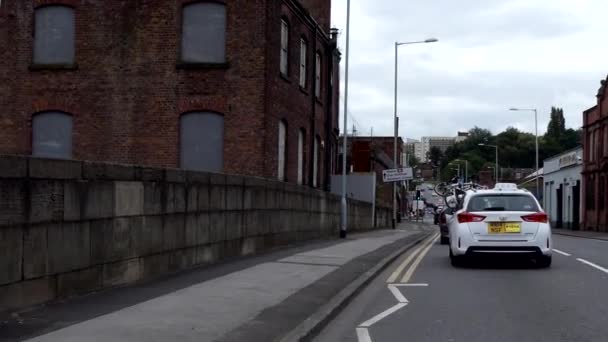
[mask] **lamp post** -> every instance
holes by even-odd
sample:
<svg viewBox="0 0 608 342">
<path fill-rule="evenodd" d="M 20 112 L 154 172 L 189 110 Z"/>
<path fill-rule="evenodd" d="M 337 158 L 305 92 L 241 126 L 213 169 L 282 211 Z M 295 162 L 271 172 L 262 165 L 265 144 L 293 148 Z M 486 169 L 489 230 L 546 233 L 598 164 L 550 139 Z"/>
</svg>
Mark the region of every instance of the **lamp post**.
<svg viewBox="0 0 608 342">
<path fill-rule="evenodd" d="M 395 42 L 395 58 L 394 81 L 394 157 L 395 167 L 398 168 L 397 157 L 398 124 L 397 108 L 398 102 L 398 50 L 399 46 L 406 45 L 418 44 L 427 43 L 433 43 L 439 40 L 435 38 L 430 38 L 423 41 L 403 42 Z M 396 183 L 393 183 L 393 213 L 392 226 L 394 230 L 396 228 L 397 214 L 397 190 Z"/>
<path fill-rule="evenodd" d="M 510 111 L 523 111 L 534 112 L 535 118 L 535 133 L 536 139 L 535 138 L 536 151 L 536 194 L 537 198 L 540 198 L 541 193 L 540 195 L 539 175 L 540 177 L 539 170 L 539 147 L 538 124 L 538 118 L 537 109 L 515 108 L 510 108 Z"/>
<path fill-rule="evenodd" d="M 477 145 L 479 146 L 483 146 L 488 147 L 495 148 L 496 152 L 495 157 L 495 183 L 498 183 L 499 178 L 498 175 L 498 169 L 499 171 L 498 162 L 498 146 L 494 145 L 484 144 L 485 143 L 481 143 Z"/>
<path fill-rule="evenodd" d="M 457 159 L 453 161 L 460 162 L 465 162 L 465 182 L 463 183 L 468 183 L 468 160 L 461 159 Z"/>
<path fill-rule="evenodd" d="M 350 0 L 347 0 L 347 12 L 346 35 L 345 58 L 345 83 L 344 106 L 344 116 L 343 137 L 342 184 L 341 213 L 342 221 L 341 219 L 340 238 L 346 238 L 347 232 L 347 210 L 346 189 L 347 181 L 346 183 L 347 151 L 347 134 L 348 92 L 349 83 L 348 79 L 349 75 L 349 53 L 350 31 Z"/>
</svg>

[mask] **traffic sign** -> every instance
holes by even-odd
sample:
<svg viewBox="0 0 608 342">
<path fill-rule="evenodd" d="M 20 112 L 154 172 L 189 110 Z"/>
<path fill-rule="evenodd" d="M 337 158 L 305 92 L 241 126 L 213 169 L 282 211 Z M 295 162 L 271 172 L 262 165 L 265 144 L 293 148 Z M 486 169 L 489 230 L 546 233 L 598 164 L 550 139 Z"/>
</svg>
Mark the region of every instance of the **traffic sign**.
<svg viewBox="0 0 608 342">
<path fill-rule="evenodd" d="M 388 169 L 383 171 L 383 181 L 386 182 L 395 182 L 409 180 L 413 179 L 413 175 L 412 168 L 400 168 L 396 169 Z"/>
</svg>

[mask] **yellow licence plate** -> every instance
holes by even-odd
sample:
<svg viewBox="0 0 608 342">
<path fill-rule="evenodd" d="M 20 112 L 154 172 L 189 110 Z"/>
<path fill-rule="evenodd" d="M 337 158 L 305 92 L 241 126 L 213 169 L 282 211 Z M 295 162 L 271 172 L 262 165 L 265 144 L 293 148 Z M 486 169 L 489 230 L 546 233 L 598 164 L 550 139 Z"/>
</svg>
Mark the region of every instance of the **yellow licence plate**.
<svg viewBox="0 0 608 342">
<path fill-rule="evenodd" d="M 505 222 L 492 222 L 488 223 L 488 233 L 492 234 L 509 233 L 521 233 L 521 223 Z"/>
</svg>

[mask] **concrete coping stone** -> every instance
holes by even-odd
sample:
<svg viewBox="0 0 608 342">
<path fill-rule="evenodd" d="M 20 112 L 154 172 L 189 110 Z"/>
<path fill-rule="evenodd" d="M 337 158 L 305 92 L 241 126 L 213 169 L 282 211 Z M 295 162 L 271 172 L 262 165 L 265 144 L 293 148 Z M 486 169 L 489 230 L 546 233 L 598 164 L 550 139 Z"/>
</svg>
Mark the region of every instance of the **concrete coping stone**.
<svg viewBox="0 0 608 342">
<path fill-rule="evenodd" d="M 226 175 L 221 174 L 211 173 L 210 176 L 209 180 L 211 185 L 226 185 Z"/>
<path fill-rule="evenodd" d="M 28 158 L 27 156 L 15 155 L 0 155 L 0 178 L 24 178 L 27 176 L 28 166 L 27 167 Z"/>
<path fill-rule="evenodd" d="M 192 183 L 209 184 L 210 180 L 210 173 L 206 172 L 198 171 L 186 171 L 186 179 L 187 183 Z"/>
<path fill-rule="evenodd" d="M 166 169 L 165 170 L 165 181 L 175 183 L 185 183 L 186 181 L 186 171 L 181 169 L 176 169 L 168 168 Z"/>
<path fill-rule="evenodd" d="M 162 181 L 164 177 L 164 169 L 160 168 L 146 167 L 137 167 L 136 170 L 135 178 L 138 180 L 145 181 Z"/>
<path fill-rule="evenodd" d="M 79 161 L 73 160 L 38 158 L 29 158 L 29 160 L 28 170 L 29 169 L 29 178 L 46 179 L 81 179 L 83 174 L 83 163 Z"/>
<path fill-rule="evenodd" d="M 117 164 L 101 162 L 83 161 L 83 178 L 91 180 L 135 180 L 135 170 L 137 168 L 133 165 Z"/>
<path fill-rule="evenodd" d="M 236 175 L 226 175 L 226 185 L 241 186 L 243 186 L 245 182 L 245 178 L 244 176 Z"/>
</svg>

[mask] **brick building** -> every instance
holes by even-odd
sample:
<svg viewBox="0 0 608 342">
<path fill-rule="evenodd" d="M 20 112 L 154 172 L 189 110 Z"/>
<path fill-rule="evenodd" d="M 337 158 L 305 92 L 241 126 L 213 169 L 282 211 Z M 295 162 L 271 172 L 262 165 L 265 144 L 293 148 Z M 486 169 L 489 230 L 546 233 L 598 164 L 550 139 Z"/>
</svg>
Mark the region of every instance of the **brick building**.
<svg viewBox="0 0 608 342">
<path fill-rule="evenodd" d="M 0 4 L 0 72 L 0 153 L 106 161 L 262 176 L 321 187 L 327 187 L 329 176 L 335 165 L 336 143 L 338 135 L 339 64 L 336 31 L 330 32 L 330 0 L 233 0 L 195 1 L 189 0 L 107 1 L 57 0 L 3 0 Z"/>
<path fill-rule="evenodd" d="M 608 231 L 608 195 L 607 190 L 608 168 L 608 90 L 606 84 L 608 79 L 601 82 L 601 86 L 597 95 L 597 104 L 584 112 L 583 113 L 583 208 L 583 229 L 599 231 Z"/>
<path fill-rule="evenodd" d="M 384 206 L 392 206 L 393 196 L 393 190 L 392 183 L 384 183 L 383 178 L 383 170 L 400 167 L 404 166 L 398 162 L 396 166 L 393 159 L 394 143 L 394 137 L 370 137 L 360 136 L 358 137 L 349 137 L 348 144 L 349 142 L 352 167 L 353 173 L 367 173 L 372 172 L 376 174 L 376 200 L 379 205 Z M 399 137 L 397 147 L 398 159 L 403 153 L 405 144 Z M 401 190 L 397 198 L 399 204 L 401 197 Z"/>
</svg>

